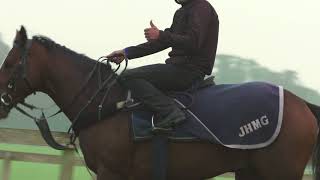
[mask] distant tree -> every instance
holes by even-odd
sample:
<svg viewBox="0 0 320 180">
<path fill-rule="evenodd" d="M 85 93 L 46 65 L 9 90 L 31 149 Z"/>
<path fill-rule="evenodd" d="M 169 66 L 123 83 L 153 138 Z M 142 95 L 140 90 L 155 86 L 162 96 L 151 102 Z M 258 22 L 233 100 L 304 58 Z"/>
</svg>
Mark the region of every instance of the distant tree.
<svg viewBox="0 0 320 180">
<path fill-rule="evenodd" d="M 9 46 L 4 43 L 2 39 L 2 35 L 0 33 L 0 63 L 2 63 L 6 57 L 9 51 Z"/>
<path fill-rule="evenodd" d="M 251 59 L 248 59 L 237 56 L 227 55 L 218 55 L 217 58 L 215 68 L 216 81 L 218 84 L 227 83 L 238 83 L 252 81 L 266 81 L 275 84 L 280 85 L 294 93 L 299 96 L 313 103 L 320 104 L 320 96 L 319 92 L 309 88 L 305 87 L 298 77 L 298 73 L 291 70 L 287 70 L 280 72 L 273 71 L 259 64 L 255 61 Z"/>
</svg>

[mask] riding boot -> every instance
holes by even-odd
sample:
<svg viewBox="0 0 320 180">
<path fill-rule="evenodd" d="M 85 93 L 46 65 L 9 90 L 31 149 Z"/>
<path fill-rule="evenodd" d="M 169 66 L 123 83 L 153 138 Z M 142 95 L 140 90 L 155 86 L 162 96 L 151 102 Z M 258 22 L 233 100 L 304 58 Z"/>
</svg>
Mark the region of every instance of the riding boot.
<svg viewBox="0 0 320 180">
<path fill-rule="evenodd" d="M 178 107 L 173 99 L 167 96 L 162 92 L 153 86 L 152 84 L 145 80 L 141 79 L 132 79 L 128 80 L 124 80 L 120 81 L 123 86 L 132 91 L 133 97 L 141 101 L 148 108 L 155 113 L 154 118 L 154 124 L 155 128 L 164 130 L 171 129 L 172 127 L 182 123 L 186 118 L 184 112 Z"/>
</svg>

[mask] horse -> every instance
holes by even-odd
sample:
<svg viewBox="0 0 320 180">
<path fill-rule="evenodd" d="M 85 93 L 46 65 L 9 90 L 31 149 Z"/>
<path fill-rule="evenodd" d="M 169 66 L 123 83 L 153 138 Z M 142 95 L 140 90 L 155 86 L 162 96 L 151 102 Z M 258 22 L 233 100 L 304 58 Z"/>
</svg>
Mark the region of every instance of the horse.
<svg viewBox="0 0 320 180">
<path fill-rule="evenodd" d="M 283 119 L 281 131 L 275 142 L 264 148 L 248 150 L 228 148 L 219 144 L 204 142 L 168 142 L 168 174 L 167 179 L 199 180 L 214 177 L 227 172 L 235 172 L 236 180 L 301 180 L 306 166 L 312 156 L 315 178 L 320 180 L 319 157 L 320 139 L 318 135 L 318 122 L 320 118 L 320 107 L 309 103 L 284 89 L 284 102 Z M 88 105 L 88 101 L 94 92 L 100 88 L 94 80 L 88 80 L 88 75 L 98 62 L 84 55 L 79 54 L 43 36 L 34 36 L 29 40 L 26 30 L 23 26 L 16 33 L 13 46 L 0 69 L 0 92 L 1 96 L 0 119 L 6 118 L 8 114 L 17 104 L 22 103 L 27 96 L 38 91 L 48 94 L 61 109 L 72 123 L 83 107 L 87 105 L 88 111 L 96 112 L 98 101 Z M 129 121 L 131 117 L 130 112 L 112 110 L 115 104 L 126 98 L 126 93 L 116 80 L 117 76 L 108 63 L 103 63 L 99 72 L 105 75 L 109 80 L 106 85 L 106 94 L 98 98 L 104 98 L 111 113 L 99 120 L 88 116 L 86 120 L 90 125 L 85 124 L 78 132 L 79 144 L 84 156 L 85 162 L 89 169 L 96 173 L 98 180 L 146 180 L 151 179 L 152 173 L 151 165 L 152 151 L 152 145 L 150 141 L 135 143 L 132 138 Z M 84 87 L 83 81 L 88 82 Z"/>
</svg>

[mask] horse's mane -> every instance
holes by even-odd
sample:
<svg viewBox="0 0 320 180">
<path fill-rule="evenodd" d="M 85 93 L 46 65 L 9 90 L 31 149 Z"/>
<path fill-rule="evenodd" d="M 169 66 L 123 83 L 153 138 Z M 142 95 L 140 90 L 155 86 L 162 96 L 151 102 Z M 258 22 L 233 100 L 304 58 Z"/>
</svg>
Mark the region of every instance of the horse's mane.
<svg viewBox="0 0 320 180">
<path fill-rule="evenodd" d="M 85 62 L 91 65 L 95 63 L 95 60 L 94 60 L 83 54 L 80 54 L 64 46 L 57 43 L 51 39 L 45 36 L 39 35 L 35 36 L 33 36 L 32 40 L 36 41 L 42 45 L 47 49 L 50 51 L 56 49 L 62 50 L 64 52 L 72 56 L 76 57 L 76 59 L 81 60 L 83 61 L 81 62 Z M 108 66 L 108 68 L 111 68 L 111 66 L 107 64 L 104 64 Z"/>
</svg>

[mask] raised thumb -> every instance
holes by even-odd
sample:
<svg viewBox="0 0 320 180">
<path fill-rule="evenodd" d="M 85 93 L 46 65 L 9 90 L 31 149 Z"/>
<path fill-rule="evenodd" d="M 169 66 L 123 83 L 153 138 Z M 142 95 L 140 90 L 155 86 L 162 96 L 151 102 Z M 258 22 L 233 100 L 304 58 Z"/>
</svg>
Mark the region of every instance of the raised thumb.
<svg viewBox="0 0 320 180">
<path fill-rule="evenodd" d="M 150 26 L 154 28 L 158 28 L 153 24 L 152 19 L 150 22 Z"/>
</svg>

